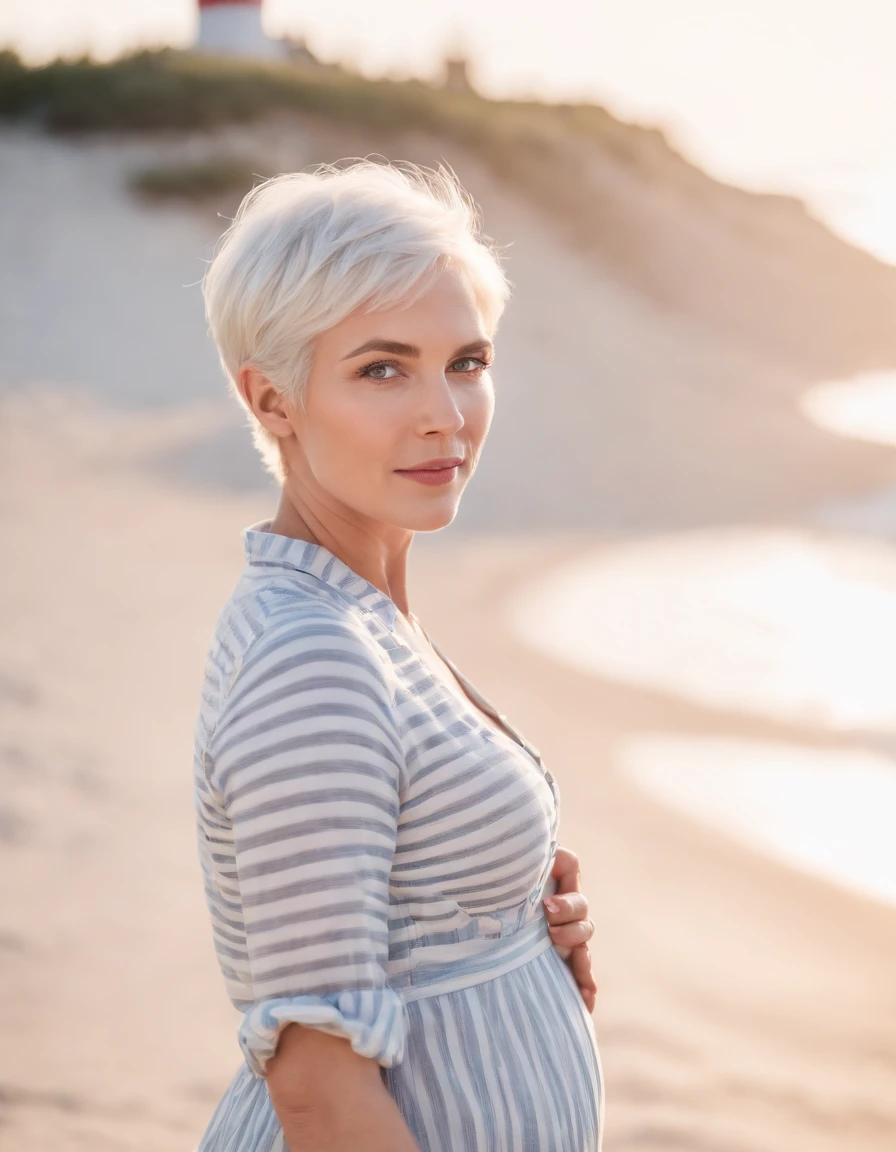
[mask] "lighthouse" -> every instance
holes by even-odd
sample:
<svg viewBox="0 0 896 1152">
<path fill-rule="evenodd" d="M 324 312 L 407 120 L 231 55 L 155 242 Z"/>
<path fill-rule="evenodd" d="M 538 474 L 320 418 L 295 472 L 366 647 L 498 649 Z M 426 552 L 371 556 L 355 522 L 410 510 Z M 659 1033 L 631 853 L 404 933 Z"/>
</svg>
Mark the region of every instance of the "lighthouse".
<svg viewBox="0 0 896 1152">
<path fill-rule="evenodd" d="M 288 47 L 284 42 L 268 37 L 263 28 L 261 18 L 262 0 L 198 0 L 199 12 L 198 38 L 195 46 L 197 50 L 235 55 L 252 58 L 283 59 L 288 55 Z"/>
</svg>

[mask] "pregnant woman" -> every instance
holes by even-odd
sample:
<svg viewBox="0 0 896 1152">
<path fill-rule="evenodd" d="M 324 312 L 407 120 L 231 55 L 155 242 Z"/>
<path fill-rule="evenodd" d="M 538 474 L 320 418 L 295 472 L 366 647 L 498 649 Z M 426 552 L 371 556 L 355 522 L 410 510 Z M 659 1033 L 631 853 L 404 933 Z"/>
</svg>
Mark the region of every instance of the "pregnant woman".
<svg viewBox="0 0 896 1152">
<path fill-rule="evenodd" d="M 509 287 L 473 203 L 449 170 L 358 160 L 275 177 L 248 193 L 207 269 L 203 287 L 210 326 L 226 374 L 249 415 L 256 442 L 282 489 L 274 517 L 245 531 L 245 568 L 219 617 L 205 666 L 194 759 L 198 846 L 217 953 L 231 1001 L 242 1013 L 238 1036 L 244 1058 L 198 1146 L 204 1152 L 599 1152 L 604 1124 L 603 1077 L 591 1016 L 594 989 L 585 941 L 593 934 L 573 855 L 558 848 L 559 788 L 533 744 L 466 679 L 409 609 L 406 562 L 414 535 L 450 525 L 482 451 L 494 410 L 493 339 Z M 553 920 L 548 896 L 562 877 Z"/>
</svg>

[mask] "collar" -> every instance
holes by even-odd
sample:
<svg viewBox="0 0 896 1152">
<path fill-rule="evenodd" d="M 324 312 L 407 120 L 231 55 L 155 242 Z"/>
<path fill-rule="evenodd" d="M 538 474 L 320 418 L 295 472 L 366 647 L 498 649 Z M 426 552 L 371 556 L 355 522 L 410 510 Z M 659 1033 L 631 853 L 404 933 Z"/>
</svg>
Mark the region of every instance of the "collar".
<svg viewBox="0 0 896 1152">
<path fill-rule="evenodd" d="M 301 570 L 336 588 L 359 603 L 364 609 L 380 616 L 392 631 L 398 611 L 397 605 L 378 588 L 353 570 L 333 553 L 321 545 L 271 532 L 269 519 L 244 529 L 243 538 L 247 563 L 251 567 L 292 571 Z"/>
</svg>

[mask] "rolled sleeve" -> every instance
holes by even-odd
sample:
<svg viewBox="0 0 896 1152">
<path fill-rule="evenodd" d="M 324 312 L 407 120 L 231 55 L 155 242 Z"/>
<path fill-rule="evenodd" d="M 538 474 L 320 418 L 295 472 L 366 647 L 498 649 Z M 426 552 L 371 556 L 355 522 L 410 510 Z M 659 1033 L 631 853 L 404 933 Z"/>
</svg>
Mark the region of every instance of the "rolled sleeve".
<svg viewBox="0 0 896 1152">
<path fill-rule="evenodd" d="M 354 1051 L 388 1068 L 399 1064 L 404 1056 L 406 1025 L 404 1006 L 397 993 L 388 988 L 344 991 L 321 996 L 302 996 L 261 1001 L 245 1012 L 238 1031 L 239 1042 L 247 1063 L 256 1076 L 264 1076 L 267 1062 L 275 1053 L 280 1032 L 290 1023 L 297 1023 L 348 1039 Z"/>
<path fill-rule="evenodd" d="M 347 1038 L 355 1051 L 390 1067 L 403 1059 L 406 1019 L 402 1001 L 387 984 L 389 879 L 396 843 L 404 757 L 381 657 L 354 621 L 319 614 L 308 617 L 290 615 L 268 628 L 249 650 L 231 687 L 214 736 L 213 775 L 232 829 L 235 872 L 245 927 L 245 960 L 253 1003 L 244 1013 L 237 1035 L 246 1060 L 256 1076 L 262 1076 L 284 1026 L 293 1022 Z"/>
</svg>

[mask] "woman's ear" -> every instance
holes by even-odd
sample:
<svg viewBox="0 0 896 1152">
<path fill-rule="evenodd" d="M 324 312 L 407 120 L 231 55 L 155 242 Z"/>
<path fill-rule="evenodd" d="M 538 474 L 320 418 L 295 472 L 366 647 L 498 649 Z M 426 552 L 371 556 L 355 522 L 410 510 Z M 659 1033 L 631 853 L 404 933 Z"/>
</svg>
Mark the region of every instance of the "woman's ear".
<svg viewBox="0 0 896 1152">
<path fill-rule="evenodd" d="M 263 427 L 274 436 L 283 439 L 294 434 L 294 430 L 290 417 L 288 400 L 260 370 L 251 365 L 245 365 L 240 370 L 237 384 L 240 393 L 247 407 Z"/>
</svg>

